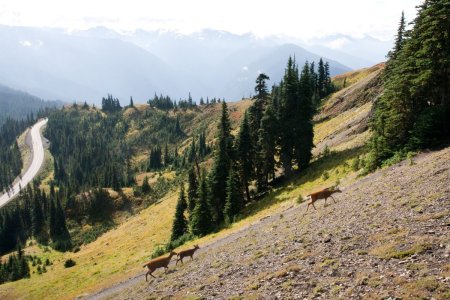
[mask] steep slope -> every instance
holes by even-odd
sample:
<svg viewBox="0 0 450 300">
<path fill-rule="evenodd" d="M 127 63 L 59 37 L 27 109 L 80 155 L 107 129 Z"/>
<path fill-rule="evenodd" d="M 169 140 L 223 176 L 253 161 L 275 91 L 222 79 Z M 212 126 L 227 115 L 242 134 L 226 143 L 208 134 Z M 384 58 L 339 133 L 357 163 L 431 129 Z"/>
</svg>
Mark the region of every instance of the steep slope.
<svg viewBox="0 0 450 300">
<path fill-rule="evenodd" d="M 413 164 L 407 161 L 385 170 L 379 171 L 346 187 L 343 193 L 336 197 L 336 203 L 320 204 L 317 211 L 306 212 L 306 204 L 291 207 L 255 222 L 248 228 L 211 243 L 200 244 L 201 249 L 193 261 L 188 261 L 184 265 L 172 266 L 166 275 L 158 271 L 155 278 L 146 283 L 142 275 L 117 287 L 105 291 L 87 299 L 121 299 L 176 298 L 227 299 L 231 297 L 256 298 L 325 298 L 342 297 L 347 299 L 376 298 L 428 298 L 443 299 L 448 298 L 450 269 L 449 259 L 450 249 L 448 230 L 450 223 L 450 172 L 450 147 L 437 152 L 422 154 L 415 158 Z"/>
<path fill-rule="evenodd" d="M 333 150 L 344 150 L 361 146 L 366 142 L 369 135 L 368 128 L 368 123 L 374 102 L 378 98 L 382 91 L 382 72 L 384 68 L 384 64 L 380 64 L 373 67 L 346 73 L 333 78 L 334 85 L 343 86 L 344 80 L 346 83 L 346 87 L 331 95 L 323 105 L 319 114 L 315 115 L 315 131 L 314 142 L 315 146 L 314 153 L 316 154 L 321 153 L 326 146 Z"/>
<path fill-rule="evenodd" d="M 96 241 L 82 247 L 79 252 L 62 254 L 54 252 L 48 253 L 34 246 L 26 250 L 45 259 L 50 256 L 54 264 L 45 275 L 33 275 L 25 287 L 22 281 L 10 283 L 0 286 L 0 296 L 6 297 L 40 299 L 45 291 L 48 298 L 72 298 L 79 295 L 90 294 L 124 280 L 124 285 L 119 285 L 118 289 L 141 280 L 142 262 L 147 261 L 155 246 L 165 242 L 169 237 L 173 213 L 177 198 L 175 190 L 159 202 L 154 204 L 135 215 L 124 215 L 124 223 L 106 233 Z M 232 226 L 216 234 L 208 236 L 196 242 L 202 245 L 244 229 L 251 224 L 285 209 L 291 206 L 301 195 L 305 195 L 318 188 L 332 185 L 338 180 L 347 185 L 354 181 L 355 173 L 350 166 L 360 151 L 358 147 L 332 153 L 325 157 L 316 156 L 315 160 L 305 174 L 277 188 L 265 198 L 248 207 L 244 214 L 245 218 Z M 182 146 L 189 142 L 189 137 L 198 130 L 208 128 L 208 139 L 213 137 L 216 126 L 215 122 L 220 114 L 220 105 L 216 105 L 200 108 L 195 114 L 189 110 L 181 113 L 180 121 L 187 136 Z M 130 134 L 139 134 L 139 124 L 148 120 L 144 113 L 146 106 L 141 104 L 135 108 L 129 108 L 124 113 L 130 121 Z M 251 102 L 247 100 L 229 104 L 233 128 L 237 128 L 243 112 Z M 330 123 L 323 122 L 316 125 L 316 136 L 322 136 L 325 144 L 339 127 Z M 78 263 L 74 268 L 64 269 L 63 264 L 67 258 L 72 258 Z M 137 276 L 138 279 L 126 280 Z M 361 134 L 354 134 L 355 139 Z M 334 122 L 332 118 L 326 122 Z M 191 123 L 190 127 L 184 126 Z"/>
</svg>

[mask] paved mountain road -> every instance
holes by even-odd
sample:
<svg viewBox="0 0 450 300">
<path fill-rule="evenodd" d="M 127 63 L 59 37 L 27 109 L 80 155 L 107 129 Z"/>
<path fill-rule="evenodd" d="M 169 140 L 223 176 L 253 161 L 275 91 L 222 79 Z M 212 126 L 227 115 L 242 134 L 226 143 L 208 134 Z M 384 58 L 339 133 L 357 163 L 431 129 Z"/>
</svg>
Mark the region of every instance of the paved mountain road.
<svg viewBox="0 0 450 300">
<path fill-rule="evenodd" d="M 29 183 L 33 180 L 38 173 L 44 161 L 44 149 L 42 137 L 40 131 L 43 126 L 47 124 L 48 119 L 41 119 L 31 128 L 30 133 L 31 139 L 32 157 L 32 161 L 30 165 L 26 171 L 22 176 L 20 180 L 16 180 L 11 191 L 0 196 L 0 208 L 6 204 L 14 198 L 20 192 L 20 188 L 23 188 Z"/>
</svg>

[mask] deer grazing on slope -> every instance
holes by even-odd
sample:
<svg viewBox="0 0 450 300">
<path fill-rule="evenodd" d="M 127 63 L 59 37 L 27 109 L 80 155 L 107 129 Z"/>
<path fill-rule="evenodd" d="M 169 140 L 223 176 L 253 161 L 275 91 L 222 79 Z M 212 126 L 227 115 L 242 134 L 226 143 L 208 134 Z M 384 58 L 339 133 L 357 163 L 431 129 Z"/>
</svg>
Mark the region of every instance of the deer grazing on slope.
<svg viewBox="0 0 450 300">
<path fill-rule="evenodd" d="M 311 204 L 316 211 L 315 205 L 314 207 L 314 202 L 320 199 L 325 199 L 325 204 L 328 197 L 332 198 L 335 204 L 336 202 L 333 196 L 332 195 L 332 194 L 337 193 L 341 193 L 342 191 L 338 188 L 332 189 L 334 188 L 326 188 L 326 189 L 313 193 L 307 196 L 310 200 L 310 201 L 308 204 L 307 211 L 308 211 Z"/>
<path fill-rule="evenodd" d="M 155 278 L 157 278 L 151 274 L 156 270 L 156 269 L 164 267 L 165 269 L 165 273 L 167 273 L 168 265 L 170 261 L 173 256 L 177 255 L 177 253 L 173 251 L 171 251 L 168 257 L 162 257 L 156 258 L 147 263 L 143 265 L 144 269 L 147 266 L 149 270 L 146 274 L 146 282 L 147 280 L 147 276 L 149 275 Z"/>
<path fill-rule="evenodd" d="M 194 245 L 194 248 L 186 250 L 181 251 L 178 253 L 178 257 L 179 257 L 176 262 L 176 265 L 180 260 L 182 264 L 183 262 L 183 258 L 189 256 L 191 257 L 191 260 L 193 260 L 193 256 L 196 250 L 200 248 L 199 247 L 198 245 Z"/>
</svg>

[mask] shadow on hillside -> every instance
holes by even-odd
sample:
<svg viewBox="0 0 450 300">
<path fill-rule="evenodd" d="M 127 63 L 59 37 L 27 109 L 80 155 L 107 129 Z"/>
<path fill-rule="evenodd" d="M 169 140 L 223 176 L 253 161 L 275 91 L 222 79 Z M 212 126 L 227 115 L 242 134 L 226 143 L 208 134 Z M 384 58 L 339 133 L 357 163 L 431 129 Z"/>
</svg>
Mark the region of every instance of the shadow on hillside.
<svg viewBox="0 0 450 300">
<path fill-rule="evenodd" d="M 351 166 L 344 164 L 348 160 L 354 158 L 364 153 L 364 146 L 340 151 L 333 151 L 326 155 L 315 159 L 311 163 L 304 171 L 296 171 L 293 177 L 289 179 L 283 176 L 278 177 L 273 180 L 271 186 L 271 191 L 259 197 L 245 208 L 243 214 L 243 218 L 244 218 L 254 215 L 260 211 L 270 207 L 275 204 L 287 200 L 280 197 L 282 194 L 291 191 L 299 186 L 316 180 L 323 176 L 326 171 L 342 166 L 350 170 Z"/>
</svg>

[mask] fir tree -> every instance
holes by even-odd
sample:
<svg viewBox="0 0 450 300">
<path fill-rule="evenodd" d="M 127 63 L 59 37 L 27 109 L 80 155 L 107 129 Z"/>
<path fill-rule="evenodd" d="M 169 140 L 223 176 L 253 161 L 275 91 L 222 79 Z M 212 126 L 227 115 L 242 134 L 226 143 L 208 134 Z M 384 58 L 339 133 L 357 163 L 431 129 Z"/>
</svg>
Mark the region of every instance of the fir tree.
<svg viewBox="0 0 450 300">
<path fill-rule="evenodd" d="M 228 171 L 231 166 L 231 163 L 234 156 L 233 142 L 233 138 L 231 135 L 231 127 L 228 112 L 227 104 L 223 101 L 222 106 L 222 113 L 219 125 L 219 132 L 217 149 L 215 153 L 213 167 L 210 173 L 209 180 L 210 193 L 209 197 L 212 208 L 214 221 L 218 226 L 223 220 L 223 209 L 226 199 L 225 185 L 223 183 L 227 181 Z"/>
<path fill-rule="evenodd" d="M 187 207 L 187 205 L 185 195 L 184 186 L 182 183 L 180 187 L 180 192 L 178 200 L 176 207 L 175 215 L 172 227 L 172 230 L 171 241 L 175 241 L 176 240 L 180 237 L 187 232 L 187 222 L 186 218 L 184 214 Z"/>
<path fill-rule="evenodd" d="M 133 99 L 134 98 L 130 97 L 130 102 L 129 107 L 134 107 L 134 104 Z"/>
<path fill-rule="evenodd" d="M 226 203 L 224 208 L 225 222 L 229 224 L 232 223 L 242 210 L 244 206 L 244 201 L 241 190 L 239 187 L 240 183 L 239 177 L 236 171 L 230 168 L 226 191 L 227 191 Z"/>
<path fill-rule="evenodd" d="M 188 179 L 188 191 L 187 195 L 188 201 L 188 211 L 191 219 L 192 215 L 196 202 L 198 198 L 198 185 L 197 178 L 194 167 L 190 167 L 192 168 L 189 170 Z"/>
<path fill-rule="evenodd" d="M 198 199 L 195 206 L 192 216 L 190 224 L 192 234 L 198 236 L 202 236 L 207 234 L 211 232 L 213 228 L 213 221 L 211 215 L 211 208 L 209 204 L 208 199 L 206 183 L 203 175 L 200 181 L 198 195 Z"/>
<path fill-rule="evenodd" d="M 250 201 L 249 182 L 253 173 L 254 164 L 253 161 L 254 154 L 248 121 L 248 116 L 246 112 L 243 118 L 238 136 L 236 149 L 237 159 L 238 157 L 239 172 L 241 180 L 240 186 L 242 186 L 245 192 L 248 202 Z"/>
<path fill-rule="evenodd" d="M 437 144 L 450 134 L 447 120 L 450 118 L 450 86 L 449 82 L 450 74 L 450 30 L 450 7 L 446 1 L 440 0 L 426 0 L 419 8 L 412 30 L 402 35 L 404 20 L 401 20 L 395 47 L 387 64 L 388 68 L 384 78 L 384 92 L 382 96 L 375 104 L 375 113 L 370 125 L 373 133 L 370 143 L 371 152 L 369 162 L 369 168 L 374 169 L 391 156 Z"/>
</svg>

